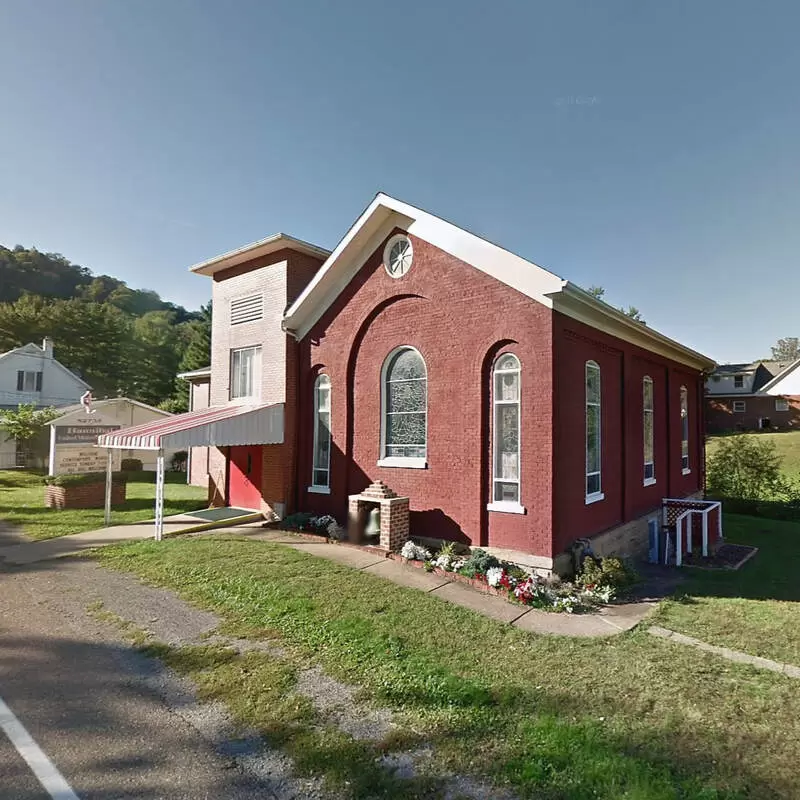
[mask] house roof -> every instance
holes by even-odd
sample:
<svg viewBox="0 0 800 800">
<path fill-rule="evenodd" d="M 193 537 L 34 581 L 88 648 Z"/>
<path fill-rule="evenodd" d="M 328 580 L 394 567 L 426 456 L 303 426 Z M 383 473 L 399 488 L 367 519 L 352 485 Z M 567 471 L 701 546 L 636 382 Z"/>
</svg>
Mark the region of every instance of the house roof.
<svg viewBox="0 0 800 800">
<path fill-rule="evenodd" d="M 272 405 L 214 407 L 172 416 L 168 418 L 128 427 L 98 437 L 98 446 L 114 449 L 137 449 L 186 448 L 196 446 L 217 446 L 271 444 L 283 443 L 284 427 L 284 404 Z"/>
<path fill-rule="evenodd" d="M 760 362 L 748 362 L 750 363 L 732 364 L 725 364 L 717 365 L 713 372 L 714 375 L 720 375 L 718 376 L 740 374 L 750 372 L 754 372 Z"/>
<path fill-rule="evenodd" d="M 276 233 L 266 238 L 191 266 L 189 271 L 199 274 L 211 276 L 220 271 L 240 264 L 258 257 L 264 256 L 282 249 L 290 249 L 324 259 L 328 257 L 330 251 L 284 233 Z"/>
<path fill-rule="evenodd" d="M 340 294 L 374 251 L 394 228 L 399 228 L 434 245 L 538 302 L 595 328 L 699 370 L 710 370 L 716 364 L 713 360 L 636 321 L 572 283 L 533 263 L 430 213 L 380 192 L 342 238 L 311 281 L 285 314 L 284 327 L 299 339 L 305 336 Z"/>
<path fill-rule="evenodd" d="M 44 349 L 34 343 L 28 343 L 0 354 L 0 362 L 3 359 L 12 355 L 30 355 L 44 358 Z M 87 390 L 92 387 L 75 373 L 59 362 L 56 358 L 51 358 L 51 362 L 59 369 L 70 376 Z"/>
<path fill-rule="evenodd" d="M 175 415 L 171 412 L 157 408 L 133 399 L 124 397 L 118 397 L 99 400 L 94 400 L 92 404 L 94 408 L 101 408 L 119 401 L 124 401 L 136 406 L 156 413 L 165 417 L 171 417 Z M 49 425 L 56 425 L 67 416 L 83 409 L 83 405 L 79 403 L 58 408 L 59 412 L 62 412 L 61 416 L 51 421 Z"/>
<path fill-rule="evenodd" d="M 769 379 L 761 384 L 758 389 L 763 392 L 768 392 L 775 387 L 785 378 L 796 370 L 800 365 L 800 359 L 789 362 L 762 362 L 763 365 L 770 365 L 769 371 L 770 375 Z"/>
</svg>

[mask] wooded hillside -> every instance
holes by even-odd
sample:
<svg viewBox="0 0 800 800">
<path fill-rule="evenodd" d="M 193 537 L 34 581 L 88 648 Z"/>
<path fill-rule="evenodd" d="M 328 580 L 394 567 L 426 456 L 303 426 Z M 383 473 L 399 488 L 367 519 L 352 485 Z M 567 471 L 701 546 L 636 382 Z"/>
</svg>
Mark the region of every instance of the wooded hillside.
<svg viewBox="0 0 800 800">
<path fill-rule="evenodd" d="M 107 275 L 94 275 L 91 270 L 71 263 L 60 254 L 44 253 L 19 246 L 12 249 L 0 246 L 0 352 L 30 342 L 39 343 L 45 335 L 54 340 L 56 358 L 91 384 L 97 397 L 124 395 L 155 405 L 161 404 L 172 410 L 185 410 L 188 395 L 182 381 L 176 382 L 175 376 L 178 371 L 200 368 L 209 364 L 211 305 L 195 312 L 165 301 L 155 291 L 130 288 L 125 282 Z"/>
</svg>

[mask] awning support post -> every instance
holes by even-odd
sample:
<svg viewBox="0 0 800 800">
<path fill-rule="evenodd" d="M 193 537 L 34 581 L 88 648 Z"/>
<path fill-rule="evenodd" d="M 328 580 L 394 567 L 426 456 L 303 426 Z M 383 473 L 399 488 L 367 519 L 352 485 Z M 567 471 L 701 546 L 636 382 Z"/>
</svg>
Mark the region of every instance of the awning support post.
<svg viewBox="0 0 800 800">
<path fill-rule="evenodd" d="M 155 541 L 161 541 L 163 533 L 163 515 L 165 474 L 164 467 L 164 458 L 163 449 L 159 449 L 157 457 L 156 484 L 155 515 Z"/>
<path fill-rule="evenodd" d="M 111 522 L 111 500 L 112 496 L 113 466 L 113 451 L 107 447 L 106 483 L 105 484 L 104 523 L 105 527 L 109 527 Z"/>
</svg>

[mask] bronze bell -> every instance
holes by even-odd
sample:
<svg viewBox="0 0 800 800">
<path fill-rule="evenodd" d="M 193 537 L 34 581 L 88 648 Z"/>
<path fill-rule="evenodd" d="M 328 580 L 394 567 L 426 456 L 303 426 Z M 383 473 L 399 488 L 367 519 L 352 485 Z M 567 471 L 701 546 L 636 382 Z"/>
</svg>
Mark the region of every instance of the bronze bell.
<svg viewBox="0 0 800 800">
<path fill-rule="evenodd" d="M 364 533 L 368 536 L 380 536 L 380 508 L 376 505 L 370 512 L 368 522 Z"/>
</svg>

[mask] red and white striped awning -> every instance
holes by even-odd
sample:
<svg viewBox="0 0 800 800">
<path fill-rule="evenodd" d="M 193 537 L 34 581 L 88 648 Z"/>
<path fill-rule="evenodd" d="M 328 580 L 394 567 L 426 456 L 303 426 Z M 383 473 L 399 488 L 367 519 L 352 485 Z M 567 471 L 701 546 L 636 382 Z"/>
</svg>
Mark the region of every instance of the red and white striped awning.
<svg viewBox="0 0 800 800">
<path fill-rule="evenodd" d="M 151 450 L 185 448 L 196 446 L 218 446 L 283 443 L 284 433 L 284 404 L 273 405 L 212 407 L 117 430 L 98 437 L 98 446 L 113 449 L 147 449 Z"/>
</svg>

